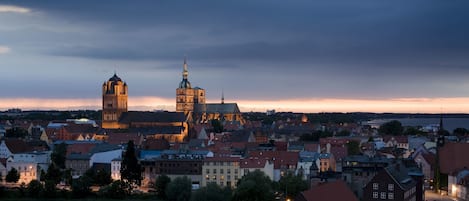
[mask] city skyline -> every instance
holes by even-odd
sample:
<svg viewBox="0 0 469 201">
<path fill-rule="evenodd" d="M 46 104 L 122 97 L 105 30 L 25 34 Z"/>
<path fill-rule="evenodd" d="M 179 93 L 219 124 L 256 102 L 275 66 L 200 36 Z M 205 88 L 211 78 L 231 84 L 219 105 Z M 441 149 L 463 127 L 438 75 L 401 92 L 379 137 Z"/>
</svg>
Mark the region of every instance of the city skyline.
<svg viewBox="0 0 469 201">
<path fill-rule="evenodd" d="M 359 0 L 354 2 L 340 1 L 327 2 L 301 1 L 287 4 L 282 1 L 251 1 L 247 2 L 189 1 L 167 2 L 141 1 L 137 4 L 126 1 L 116 1 L 112 3 L 45 1 L 5 1 L 0 4 L 0 83 L 3 87 L 0 99 L 0 109 L 16 108 L 31 109 L 97 109 L 101 108 L 100 87 L 115 72 L 129 84 L 129 110 L 175 110 L 175 90 L 180 82 L 184 55 L 188 57 L 189 79 L 193 85 L 206 89 L 208 101 L 218 103 L 224 90 L 226 102 L 237 102 L 243 112 L 271 110 L 301 112 L 374 112 L 469 113 L 469 41 L 465 37 L 469 33 L 468 2 L 413 1 L 376 2 Z"/>
</svg>

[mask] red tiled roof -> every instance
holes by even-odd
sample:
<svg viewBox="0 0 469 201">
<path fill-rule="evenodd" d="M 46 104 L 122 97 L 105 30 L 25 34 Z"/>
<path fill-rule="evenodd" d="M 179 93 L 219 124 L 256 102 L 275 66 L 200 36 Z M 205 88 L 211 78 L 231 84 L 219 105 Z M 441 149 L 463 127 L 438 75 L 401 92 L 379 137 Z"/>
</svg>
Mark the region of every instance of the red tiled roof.
<svg viewBox="0 0 469 201">
<path fill-rule="evenodd" d="M 337 161 L 341 161 L 344 157 L 348 156 L 348 151 L 347 147 L 331 147 L 331 150 L 330 151 L 333 155 Z"/>
<path fill-rule="evenodd" d="M 297 152 L 277 151 L 253 151 L 249 152 L 249 157 L 254 157 L 267 159 L 274 162 L 274 169 L 287 168 L 288 166 L 292 166 L 292 165 L 296 167 L 297 164 L 299 159 L 299 153 Z"/>
<path fill-rule="evenodd" d="M 95 143 L 78 143 L 76 144 L 71 144 L 67 146 L 67 156 L 72 153 L 86 154 L 90 152 L 96 145 Z"/>
<path fill-rule="evenodd" d="M 439 149 L 440 164 L 441 172 L 446 174 L 450 174 L 456 171 L 465 167 L 469 167 L 469 143 L 461 143 L 447 142 L 444 146 Z"/>
<path fill-rule="evenodd" d="M 434 154 L 430 152 L 426 153 L 422 153 L 422 156 L 429 164 L 434 165 L 436 163 L 436 159 L 435 154 Z"/>
<path fill-rule="evenodd" d="M 140 146 L 141 144 L 141 135 L 140 135 L 137 133 L 110 133 L 108 138 L 107 141 L 109 144 L 113 144 L 117 145 L 124 144 L 128 143 L 129 139 L 133 141 L 135 145 Z"/>
<path fill-rule="evenodd" d="M 388 136 L 383 136 L 383 141 L 386 143 L 394 138 L 394 140 L 395 140 L 399 143 L 408 143 L 408 137 L 406 136 L 392 136 L 386 135 Z"/>
<path fill-rule="evenodd" d="M 165 139 L 156 139 L 150 138 L 148 139 L 142 143 L 143 147 L 142 147 L 143 149 L 152 150 L 163 150 L 171 148 L 169 142 Z"/>
<path fill-rule="evenodd" d="M 19 153 L 34 151 L 34 147 L 30 146 L 24 141 L 20 139 L 6 139 L 5 142 L 6 145 L 10 151 L 10 152 L 14 154 Z"/>
<path fill-rule="evenodd" d="M 342 180 L 338 180 L 333 182 L 329 182 L 316 186 L 309 190 L 305 191 L 300 194 L 296 200 L 317 201 L 359 201 L 358 199 Z"/>
<path fill-rule="evenodd" d="M 241 159 L 240 162 L 240 167 L 243 168 L 264 168 L 266 163 L 268 160 L 264 158 L 257 158 L 254 157 L 246 159 Z"/>
<path fill-rule="evenodd" d="M 240 158 L 238 157 L 207 157 L 203 160 L 205 161 L 216 162 L 239 162 L 240 160 Z"/>
</svg>

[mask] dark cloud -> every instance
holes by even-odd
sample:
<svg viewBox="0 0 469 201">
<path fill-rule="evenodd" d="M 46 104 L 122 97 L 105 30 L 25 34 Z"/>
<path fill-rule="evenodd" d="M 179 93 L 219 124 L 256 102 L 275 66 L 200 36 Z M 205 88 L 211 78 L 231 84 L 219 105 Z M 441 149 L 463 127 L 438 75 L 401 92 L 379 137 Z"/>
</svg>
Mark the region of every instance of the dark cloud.
<svg viewBox="0 0 469 201">
<path fill-rule="evenodd" d="M 192 78 L 199 85 L 216 92 L 223 88 L 231 91 L 234 96 L 245 98 L 257 97 L 262 90 L 262 97 L 278 99 L 293 97 L 373 97 L 456 96 L 467 91 L 460 87 L 469 76 L 469 39 L 468 1 L 395 1 L 387 2 L 367 0 L 349 1 L 297 1 L 291 2 L 267 0 L 223 2 L 214 0 L 190 1 L 114 1 L 110 2 L 82 1 L 46 1 L 13 1 L 9 3 L 30 8 L 52 19 L 59 21 L 61 25 L 82 28 L 79 32 L 58 32 L 50 33 L 46 30 L 36 30 L 34 35 L 43 41 L 30 44 L 44 46 L 36 51 L 43 55 L 86 59 L 137 62 L 164 62 L 154 67 L 155 72 L 162 69 L 173 69 L 175 76 L 179 74 L 183 54 L 189 55 L 191 67 L 197 70 Z M 8 37 L 12 41 L 21 41 L 28 36 L 30 31 Z M 139 87 L 136 94 L 143 95 L 149 90 Z M 171 96 L 173 91 L 163 91 L 164 96 Z M 144 86 L 144 80 L 138 81 L 137 86 Z M 136 65 L 132 68 L 154 68 Z M 257 90 L 249 90 L 254 84 Z"/>
</svg>

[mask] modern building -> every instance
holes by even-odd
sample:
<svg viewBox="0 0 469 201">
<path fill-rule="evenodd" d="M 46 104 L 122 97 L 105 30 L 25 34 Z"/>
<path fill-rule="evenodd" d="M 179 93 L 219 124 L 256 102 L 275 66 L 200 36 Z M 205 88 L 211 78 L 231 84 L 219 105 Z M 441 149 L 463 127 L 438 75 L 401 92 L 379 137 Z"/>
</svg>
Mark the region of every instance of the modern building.
<svg viewBox="0 0 469 201">
<path fill-rule="evenodd" d="M 202 187 L 206 186 L 209 183 L 215 183 L 222 187 L 230 187 L 234 188 L 239 180 L 242 176 L 242 172 L 240 166 L 240 158 L 234 157 L 214 157 L 210 158 L 206 158 L 202 167 Z"/>
</svg>

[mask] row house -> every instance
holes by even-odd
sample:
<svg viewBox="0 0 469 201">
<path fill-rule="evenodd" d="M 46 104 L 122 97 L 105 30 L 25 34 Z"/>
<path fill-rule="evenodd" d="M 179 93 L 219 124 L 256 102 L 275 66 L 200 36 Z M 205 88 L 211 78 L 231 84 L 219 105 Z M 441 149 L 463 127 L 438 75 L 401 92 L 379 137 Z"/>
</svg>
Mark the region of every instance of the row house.
<svg viewBox="0 0 469 201">
<path fill-rule="evenodd" d="M 251 157 L 249 158 L 240 160 L 240 166 L 242 173 L 243 176 L 251 172 L 258 170 L 265 173 L 271 180 L 275 180 L 275 167 L 274 163 L 264 158 L 259 158 Z"/>
<path fill-rule="evenodd" d="M 469 200 L 469 169 L 465 168 L 461 170 L 449 175 L 448 178 L 448 186 L 451 186 L 450 190 L 452 191 L 448 192 L 450 196 L 463 200 Z"/>
<path fill-rule="evenodd" d="M 364 188 L 363 199 L 361 199 L 365 201 L 388 200 L 411 201 L 417 201 L 417 190 L 418 186 L 416 181 L 410 176 L 408 171 L 406 167 L 398 162 L 398 163 L 391 164 L 378 172 Z"/>
<path fill-rule="evenodd" d="M 84 174 L 87 170 L 91 168 L 96 164 L 108 164 L 110 169 L 112 160 L 121 156 L 122 154 L 122 147 L 116 145 L 112 145 L 104 143 L 78 143 L 69 145 L 68 144 L 65 165 L 67 169 L 72 169 L 72 178 L 78 178 Z M 107 172 L 111 172 L 111 170 L 107 168 Z"/>
<path fill-rule="evenodd" d="M 242 176 L 242 171 L 240 167 L 240 158 L 234 157 L 214 157 L 210 158 L 206 158 L 203 163 L 202 170 L 202 184 L 201 182 L 202 187 L 206 186 L 209 183 L 215 183 L 223 187 L 225 186 L 230 187 L 235 187 L 238 181 Z"/>
<path fill-rule="evenodd" d="M 370 157 L 363 155 L 355 155 L 353 156 L 349 156 L 344 158 L 342 162 L 342 175 L 343 179 L 349 187 L 359 198 L 363 198 L 363 189 L 379 171 L 386 167 L 391 163 L 390 159 L 383 157 Z"/>
<path fill-rule="evenodd" d="M 50 163 L 50 157 L 51 151 L 45 151 L 43 152 L 34 152 L 22 153 L 14 154 L 6 160 L 6 168 L 9 172 L 13 167 L 17 170 L 20 176 L 18 183 L 24 183 L 28 184 L 31 180 L 39 180 L 41 172 L 42 171 L 46 172 Z"/>
<path fill-rule="evenodd" d="M 273 161 L 274 167 L 273 181 L 279 181 L 282 176 L 286 175 L 287 172 L 296 173 L 297 171 L 297 167 L 299 159 L 299 152 L 276 151 L 250 151 L 248 155 L 249 158 L 253 157 L 251 158 L 265 159 L 269 161 Z"/>
</svg>

